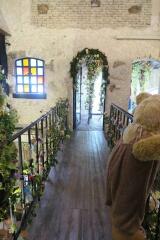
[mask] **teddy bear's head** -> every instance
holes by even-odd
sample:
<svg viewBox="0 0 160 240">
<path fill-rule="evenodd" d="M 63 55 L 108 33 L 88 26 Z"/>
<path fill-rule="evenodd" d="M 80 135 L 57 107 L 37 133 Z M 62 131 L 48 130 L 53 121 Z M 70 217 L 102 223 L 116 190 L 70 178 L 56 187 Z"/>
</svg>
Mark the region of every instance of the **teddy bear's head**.
<svg viewBox="0 0 160 240">
<path fill-rule="evenodd" d="M 148 131 L 151 131 L 155 132 L 160 131 L 160 95 L 152 95 L 141 102 L 136 108 L 134 114 L 134 118 L 133 122 L 137 124 L 140 124 L 142 127 Z"/>
<path fill-rule="evenodd" d="M 134 156 L 140 160 L 145 160 L 143 161 L 152 160 L 160 160 L 160 95 L 152 95 L 141 102 L 136 108 L 134 114 L 133 123 L 131 124 L 125 129 L 123 137 L 123 142 L 125 143 L 129 143 L 133 141 L 134 141 L 133 148 L 133 152 Z"/>
<path fill-rule="evenodd" d="M 136 96 L 136 104 L 138 105 L 145 99 L 153 95 L 147 92 L 142 92 L 140 93 Z"/>
</svg>

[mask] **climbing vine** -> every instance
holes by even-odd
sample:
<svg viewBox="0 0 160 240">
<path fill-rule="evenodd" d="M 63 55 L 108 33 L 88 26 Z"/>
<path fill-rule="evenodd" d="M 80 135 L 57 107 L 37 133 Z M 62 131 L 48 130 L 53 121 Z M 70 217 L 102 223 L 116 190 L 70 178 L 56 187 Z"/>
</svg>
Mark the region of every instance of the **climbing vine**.
<svg viewBox="0 0 160 240">
<path fill-rule="evenodd" d="M 151 75 L 152 69 L 151 63 L 148 61 L 139 61 L 134 63 L 133 62 L 132 69 L 132 77 L 131 90 L 131 94 L 133 103 L 137 102 L 136 101 L 136 98 L 137 92 L 142 92 L 146 91 L 146 90 L 148 86 Z"/>
<path fill-rule="evenodd" d="M 6 96 L 3 91 L 2 87 L 0 85 L 0 222 L 4 220 L 10 216 L 11 204 L 12 203 L 13 204 L 16 200 L 15 196 L 15 192 L 17 188 L 15 184 L 16 180 L 14 176 L 15 172 L 16 172 L 17 154 L 17 150 L 15 145 L 11 140 L 13 132 L 14 132 L 17 121 L 17 115 L 16 111 L 7 105 Z M 2 82 L 5 78 L 5 77 L 1 71 L 0 74 L 0 79 Z"/>
<path fill-rule="evenodd" d="M 97 76 L 100 71 L 102 71 L 102 76 L 103 80 L 101 86 L 101 96 L 100 100 L 102 105 L 105 95 L 105 89 L 107 84 L 109 84 L 109 80 L 108 65 L 107 59 L 105 55 L 97 49 L 91 49 L 85 48 L 82 52 L 78 52 L 77 56 L 72 59 L 70 70 L 70 74 L 73 79 L 73 83 L 76 88 L 77 86 L 77 74 L 84 63 L 87 69 L 87 76 L 86 85 L 87 97 L 86 104 L 90 109 L 92 106 L 92 100 L 94 96 L 94 84 Z"/>
</svg>

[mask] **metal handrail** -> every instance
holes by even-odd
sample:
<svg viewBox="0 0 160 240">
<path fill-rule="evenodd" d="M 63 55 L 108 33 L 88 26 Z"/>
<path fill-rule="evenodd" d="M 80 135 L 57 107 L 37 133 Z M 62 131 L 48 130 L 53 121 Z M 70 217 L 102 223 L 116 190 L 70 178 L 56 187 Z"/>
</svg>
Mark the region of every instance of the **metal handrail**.
<svg viewBox="0 0 160 240">
<path fill-rule="evenodd" d="M 20 206 L 19 207 L 21 214 L 20 224 L 19 222 L 18 227 L 13 234 L 12 240 L 17 240 L 21 231 L 25 226 L 29 216 L 30 216 L 36 201 L 40 199 L 40 197 L 44 183 L 44 182 L 47 177 L 51 167 L 57 163 L 56 156 L 60 145 L 63 141 L 64 137 L 61 132 L 68 131 L 67 115 L 68 109 L 68 104 L 67 100 L 63 100 L 58 102 L 55 107 L 51 108 L 48 112 L 44 114 L 36 120 L 31 123 L 27 126 L 15 133 L 10 140 L 9 144 L 14 142 L 17 148 L 18 156 L 17 167 L 14 178 L 16 177 L 15 187 L 19 187 L 19 196 L 15 197 L 17 198 L 16 202 L 12 203 L 12 215 L 14 215 L 16 220 L 17 214 L 16 207 Z M 25 146 L 27 146 L 27 150 L 26 152 Z M 29 157 L 29 159 L 25 158 Z"/>
<path fill-rule="evenodd" d="M 122 108 L 117 105 L 113 103 L 112 102 L 111 107 L 113 107 L 122 112 L 127 116 L 130 118 L 133 118 L 133 115 L 128 112 Z"/>
<path fill-rule="evenodd" d="M 27 131 L 37 124 L 42 120 L 44 120 L 55 108 L 56 110 L 55 106 L 54 108 L 51 108 L 47 113 L 43 115 L 39 118 L 27 126 L 23 128 L 19 131 L 13 135 L 11 141 L 13 141 L 21 135 L 22 135 Z"/>
</svg>

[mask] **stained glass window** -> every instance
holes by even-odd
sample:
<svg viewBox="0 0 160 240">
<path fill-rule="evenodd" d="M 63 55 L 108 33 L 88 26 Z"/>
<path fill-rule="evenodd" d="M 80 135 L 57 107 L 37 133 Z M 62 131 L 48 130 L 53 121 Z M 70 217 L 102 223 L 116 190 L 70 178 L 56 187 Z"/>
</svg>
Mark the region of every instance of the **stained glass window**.
<svg viewBox="0 0 160 240">
<path fill-rule="evenodd" d="M 44 75 L 44 61 L 40 59 L 32 58 L 24 58 L 16 60 L 15 65 L 16 85 L 16 92 L 14 95 L 14 97 L 18 97 L 37 98 L 45 98 L 46 96 L 45 92 Z"/>
</svg>

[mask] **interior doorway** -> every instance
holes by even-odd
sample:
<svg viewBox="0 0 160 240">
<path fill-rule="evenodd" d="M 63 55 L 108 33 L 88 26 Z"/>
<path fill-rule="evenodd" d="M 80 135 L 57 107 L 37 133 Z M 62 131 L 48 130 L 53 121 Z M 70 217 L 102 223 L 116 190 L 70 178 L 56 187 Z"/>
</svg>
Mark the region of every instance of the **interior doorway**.
<svg viewBox="0 0 160 240">
<path fill-rule="evenodd" d="M 132 65 L 131 85 L 131 94 L 129 102 L 128 111 L 132 113 L 134 110 L 136 106 L 136 97 L 139 93 L 143 92 L 147 92 L 151 94 L 160 94 L 160 61 L 152 58 L 146 58 L 144 59 L 139 59 L 133 62 Z"/>
<path fill-rule="evenodd" d="M 89 131 L 95 130 L 102 131 L 104 125 L 103 118 L 105 109 L 106 95 L 106 88 L 108 81 L 108 63 L 105 55 L 97 50 L 91 49 L 92 50 L 86 49 L 79 53 L 80 57 L 79 56 L 79 61 L 76 62 L 77 66 L 76 66 L 78 70 L 74 79 L 73 98 L 73 123 L 74 129 L 86 131 L 91 130 Z M 83 56 L 81 55 L 83 51 Z M 96 55 L 95 53 L 96 50 Z"/>
</svg>

